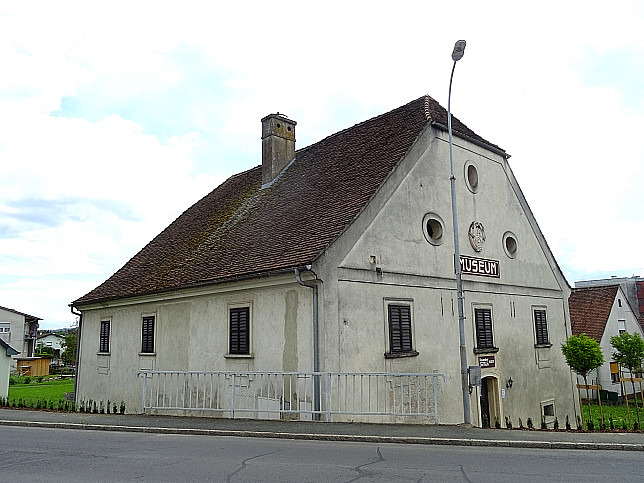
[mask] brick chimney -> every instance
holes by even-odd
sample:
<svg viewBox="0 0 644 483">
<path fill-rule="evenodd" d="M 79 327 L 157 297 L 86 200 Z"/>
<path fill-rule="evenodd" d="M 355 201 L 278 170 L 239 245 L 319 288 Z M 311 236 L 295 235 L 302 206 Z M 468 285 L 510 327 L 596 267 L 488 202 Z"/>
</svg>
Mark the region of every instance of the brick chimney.
<svg viewBox="0 0 644 483">
<path fill-rule="evenodd" d="M 271 114 L 265 117 L 261 120 L 262 124 L 262 183 L 265 185 L 271 183 L 278 175 L 295 157 L 295 128 L 296 122 L 289 119 L 278 112 L 277 114 Z"/>
</svg>

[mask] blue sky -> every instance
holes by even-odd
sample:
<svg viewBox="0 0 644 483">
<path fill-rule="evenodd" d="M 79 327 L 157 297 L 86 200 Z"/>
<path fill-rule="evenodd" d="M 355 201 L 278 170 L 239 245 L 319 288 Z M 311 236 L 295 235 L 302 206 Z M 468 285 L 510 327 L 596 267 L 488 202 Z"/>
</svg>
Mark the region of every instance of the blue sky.
<svg viewBox="0 0 644 483">
<path fill-rule="evenodd" d="M 474 131 L 510 152 L 510 164 L 561 268 L 572 285 L 577 280 L 610 276 L 644 275 L 638 242 L 644 237 L 644 147 L 640 137 L 644 123 L 644 65 L 644 2 L 540 2 L 536 4 L 460 1 L 340 2 L 331 0 L 322 4 L 258 2 L 106 2 L 3 2 L 0 11 L 0 171 L 0 304 L 43 318 L 41 328 L 67 327 L 75 320 L 67 305 L 106 279 L 191 204 L 233 174 L 261 163 L 260 118 L 277 110 L 298 121 L 297 146 L 303 147 L 339 130 L 428 94 L 446 106 L 453 43 L 462 37 L 469 42 L 455 73 L 451 110 Z"/>
</svg>

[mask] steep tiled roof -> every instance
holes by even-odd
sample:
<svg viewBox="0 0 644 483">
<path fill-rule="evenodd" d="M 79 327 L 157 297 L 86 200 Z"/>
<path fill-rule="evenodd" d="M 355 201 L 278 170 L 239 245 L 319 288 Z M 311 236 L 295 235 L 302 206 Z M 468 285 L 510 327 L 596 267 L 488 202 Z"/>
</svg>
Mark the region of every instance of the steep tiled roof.
<svg viewBox="0 0 644 483">
<path fill-rule="evenodd" d="M 573 334 L 578 335 L 583 333 L 599 342 L 600 342 L 619 287 L 616 285 L 611 286 L 580 288 L 573 289 L 569 299 L 569 305 L 572 330 Z"/>
<path fill-rule="evenodd" d="M 447 125 L 447 113 L 433 98 L 424 96 L 403 106 L 332 135 L 312 145 L 296 151 L 296 160 L 270 188 L 260 189 L 262 183 L 261 166 L 233 176 L 187 210 L 104 283 L 74 302 L 74 305 L 165 291 L 282 271 L 310 263 L 346 228 L 368 202 L 391 171 L 408 151 L 421 132 L 432 122 L 441 127 Z M 455 135 L 471 139 L 495 149 L 500 149 L 486 141 L 453 116 L 452 127 Z"/>
</svg>

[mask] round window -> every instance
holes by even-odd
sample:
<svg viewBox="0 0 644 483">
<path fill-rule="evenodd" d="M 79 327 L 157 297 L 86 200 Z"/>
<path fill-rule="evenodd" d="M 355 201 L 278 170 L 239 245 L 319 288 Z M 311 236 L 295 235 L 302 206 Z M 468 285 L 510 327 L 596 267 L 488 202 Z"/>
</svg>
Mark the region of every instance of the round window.
<svg viewBox="0 0 644 483">
<path fill-rule="evenodd" d="M 443 242 L 444 224 L 442 219 L 437 214 L 433 213 L 429 213 L 424 216 L 423 221 L 423 230 L 426 240 L 430 243 L 434 245 L 439 245 Z"/>
<path fill-rule="evenodd" d="M 479 174 L 478 169 L 472 161 L 468 161 L 465 165 L 465 180 L 468 188 L 472 193 L 476 193 L 479 188 Z"/>
<path fill-rule="evenodd" d="M 507 256 L 511 258 L 515 258 L 517 254 L 518 247 L 517 240 L 516 236 L 511 232 L 506 232 L 503 237 L 503 247 L 505 252 Z"/>
</svg>

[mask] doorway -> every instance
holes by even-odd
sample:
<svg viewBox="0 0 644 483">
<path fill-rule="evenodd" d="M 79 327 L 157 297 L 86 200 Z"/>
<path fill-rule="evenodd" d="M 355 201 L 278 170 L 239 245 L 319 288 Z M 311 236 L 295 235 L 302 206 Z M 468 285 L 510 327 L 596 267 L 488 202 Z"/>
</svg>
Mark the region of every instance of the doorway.
<svg viewBox="0 0 644 483">
<path fill-rule="evenodd" d="M 495 420 L 500 417 L 498 409 L 498 380 L 494 377 L 487 376 L 481 379 L 480 405 L 481 417 L 481 427 L 495 427 Z"/>
</svg>

